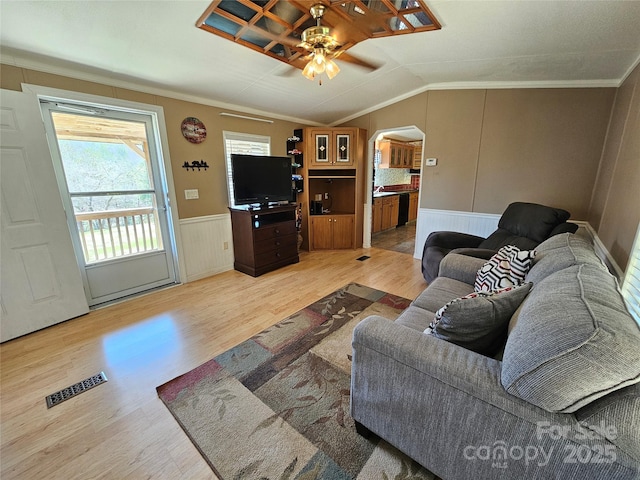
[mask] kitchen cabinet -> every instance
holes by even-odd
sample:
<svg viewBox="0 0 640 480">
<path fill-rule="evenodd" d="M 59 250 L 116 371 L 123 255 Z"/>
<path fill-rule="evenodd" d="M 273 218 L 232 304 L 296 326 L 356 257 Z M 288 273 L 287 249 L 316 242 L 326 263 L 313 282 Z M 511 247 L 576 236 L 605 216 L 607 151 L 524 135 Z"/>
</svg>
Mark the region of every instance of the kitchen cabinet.
<svg viewBox="0 0 640 480">
<path fill-rule="evenodd" d="M 399 199 L 398 195 L 391 195 L 393 196 L 382 197 L 382 214 L 381 229 L 385 230 L 396 227 L 398 222 L 399 204 Z"/>
<path fill-rule="evenodd" d="M 409 199 L 409 216 L 408 218 L 409 222 L 417 220 L 418 212 L 418 206 L 419 196 L 418 192 L 411 192 Z"/>
<path fill-rule="evenodd" d="M 312 244 L 311 248 L 314 250 L 327 249 L 345 249 L 354 248 L 354 215 L 316 215 L 311 217 L 311 239 Z"/>
<path fill-rule="evenodd" d="M 311 128 L 307 131 L 308 138 L 310 167 L 329 168 L 349 168 L 353 166 L 355 161 L 355 154 L 353 145 L 356 135 L 356 128 L 342 127 L 340 128 L 331 128 L 327 129 Z"/>
<path fill-rule="evenodd" d="M 372 213 L 372 233 L 376 233 L 382 231 L 382 216 L 383 212 L 382 210 L 383 202 L 383 198 L 374 198 L 373 202 Z"/>
<path fill-rule="evenodd" d="M 420 170 L 422 165 L 422 146 L 421 144 L 419 145 L 414 145 L 413 160 L 413 165 L 411 168 Z"/>
<path fill-rule="evenodd" d="M 391 140 L 383 140 L 378 143 L 380 154 L 380 163 L 378 168 L 401 168 L 405 169 L 409 168 L 413 168 L 414 162 L 414 145 L 408 143 L 398 142 Z"/>
</svg>

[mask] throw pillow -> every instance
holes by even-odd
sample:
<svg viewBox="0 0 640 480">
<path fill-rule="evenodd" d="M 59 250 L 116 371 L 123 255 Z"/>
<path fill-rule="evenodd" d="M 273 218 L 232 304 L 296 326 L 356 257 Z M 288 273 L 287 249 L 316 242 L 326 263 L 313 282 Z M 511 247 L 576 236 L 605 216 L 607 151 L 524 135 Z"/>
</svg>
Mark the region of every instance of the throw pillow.
<svg viewBox="0 0 640 480">
<path fill-rule="evenodd" d="M 517 246 L 509 245 L 499 249 L 497 253 L 478 270 L 474 286 L 475 292 L 486 291 L 491 291 L 511 286 L 516 286 L 522 284 L 528 271 L 531 267 L 533 259 L 537 251 L 533 250 L 520 250 Z"/>
<path fill-rule="evenodd" d="M 527 283 L 520 286 L 506 288 L 491 292 L 475 292 L 463 297 L 455 299 L 443 306 L 436 314 L 434 320 L 424 332 L 439 338 L 456 344 L 484 355 L 492 356 L 500 349 L 506 338 L 508 322 L 528 293 L 533 284 Z"/>
</svg>

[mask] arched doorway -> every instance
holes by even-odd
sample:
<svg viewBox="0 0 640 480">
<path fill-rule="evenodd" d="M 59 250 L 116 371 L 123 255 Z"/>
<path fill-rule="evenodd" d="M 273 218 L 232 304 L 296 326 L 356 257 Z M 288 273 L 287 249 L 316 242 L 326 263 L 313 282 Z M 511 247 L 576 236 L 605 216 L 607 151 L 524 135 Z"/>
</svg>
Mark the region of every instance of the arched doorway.
<svg viewBox="0 0 640 480">
<path fill-rule="evenodd" d="M 366 199 L 363 232 L 363 247 L 368 248 L 375 245 L 377 238 L 386 237 L 382 248 L 397 249 L 388 242 L 393 242 L 393 236 L 397 237 L 398 241 L 402 241 L 403 245 L 398 245 L 397 251 L 404 251 L 418 257 L 415 251 L 415 224 L 410 223 L 408 228 L 413 230 L 412 248 L 408 248 L 407 240 L 411 238 L 411 233 L 387 230 L 381 234 L 375 232 L 374 236 L 372 223 L 374 215 L 373 210 L 374 195 L 378 198 L 396 192 L 418 190 L 418 200 L 421 194 L 420 187 L 421 183 L 420 179 L 415 177 L 420 175 L 418 169 L 406 168 L 380 168 L 379 154 L 376 145 L 380 146 L 380 142 L 390 141 L 415 145 L 416 153 L 419 157 L 418 164 L 422 164 L 424 153 L 425 132 L 413 125 L 376 130 L 369 139 L 367 176 L 366 185 Z M 376 188 L 377 192 L 374 192 L 374 186 L 383 188 Z"/>
</svg>

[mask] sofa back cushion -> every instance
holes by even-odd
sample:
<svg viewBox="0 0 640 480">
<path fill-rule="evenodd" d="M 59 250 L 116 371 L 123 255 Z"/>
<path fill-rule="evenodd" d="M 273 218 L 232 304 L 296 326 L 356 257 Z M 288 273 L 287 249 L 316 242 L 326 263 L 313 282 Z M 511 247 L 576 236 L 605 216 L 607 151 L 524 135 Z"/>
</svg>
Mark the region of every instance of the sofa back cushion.
<svg viewBox="0 0 640 480">
<path fill-rule="evenodd" d="M 606 268 L 600 259 L 596 254 L 590 241 L 580 236 L 567 233 L 554 236 L 543 242 L 536 249 L 536 255 L 532 262 L 533 264 L 525 278 L 526 282 L 530 282 L 535 285 L 545 278 L 554 273 L 574 265 L 587 264 L 599 266 L 606 271 Z"/>
<path fill-rule="evenodd" d="M 516 314 L 518 318 L 506 344 L 503 359 L 501 381 L 507 392 L 551 412 L 571 413 L 594 400 L 620 388 L 640 382 L 640 329 L 628 312 L 617 288 L 617 280 L 600 266 L 586 263 L 569 267 L 549 275 L 534 286 Z"/>
<path fill-rule="evenodd" d="M 570 217 L 570 213 L 565 210 L 532 203 L 514 202 L 507 207 L 501 217 L 498 224 L 498 230 L 479 245 L 480 248 L 497 249 L 507 244 L 515 245 L 522 249 L 532 249 L 538 244 L 548 238 L 555 227 L 563 223 Z M 517 237 L 523 237 L 522 241 Z M 499 244 L 505 241 L 509 243 Z"/>
</svg>

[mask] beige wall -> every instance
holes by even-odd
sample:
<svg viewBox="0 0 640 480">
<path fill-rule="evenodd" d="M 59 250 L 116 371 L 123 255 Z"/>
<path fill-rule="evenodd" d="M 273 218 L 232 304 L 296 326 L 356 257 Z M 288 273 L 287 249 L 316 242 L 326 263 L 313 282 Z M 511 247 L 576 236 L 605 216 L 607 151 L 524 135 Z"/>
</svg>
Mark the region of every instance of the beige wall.
<svg viewBox="0 0 640 480">
<path fill-rule="evenodd" d="M 640 221 L 640 66 L 637 66 L 617 91 L 613 110 L 589 214 L 589 222 L 597 232 L 599 237 L 620 267 L 624 269 L 627 264 L 638 225 Z"/>
<path fill-rule="evenodd" d="M 625 270 L 640 219 L 640 90 L 640 66 L 637 66 L 620 88 L 564 89 L 513 89 L 429 91 L 354 119 L 348 123 L 367 128 L 371 135 L 375 130 L 414 125 L 426 133 L 425 156 L 439 158 L 437 167 L 423 167 L 421 208 L 500 214 L 511 201 L 530 201 L 564 208 L 572 212 L 572 219 L 588 221 L 620 267 Z"/>
<path fill-rule="evenodd" d="M 509 202 L 521 200 L 541 203 L 569 209 L 574 220 L 588 220 L 621 268 L 625 268 L 640 216 L 640 93 L 640 67 L 637 67 L 620 89 L 528 89 L 428 91 L 352 120 L 347 124 L 367 129 L 370 136 L 377 130 L 415 125 L 426 133 L 425 156 L 439 158 L 437 167 L 422 168 L 422 208 L 491 213 L 501 213 Z M 222 140 L 223 130 L 272 136 L 272 154 L 285 154 L 285 140 L 299 124 L 277 120 L 272 124 L 219 116 L 218 108 L 10 66 L 2 65 L 1 88 L 20 90 L 21 82 L 158 105 L 164 108 L 180 218 L 226 213 L 227 197 Z M 208 139 L 195 146 L 182 138 L 178 127 L 185 116 L 197 116 L 208 126 Z M 191 172 L 181 168 L 183 161 L 206 160 L 212 168 L 205 172 Z M 185 201 L 183 190 L 198 187 L 201 199 Z"/>
<path fill-rule="evenodd" d="M 551 205 L 569 210 L 573 219 L 587 220 L 590 200 L 598 168 L 615 89 L 549 89 L 489 90 L 487 94 L 478 159 L 478 172 L 474 202 L 474 211 L 482 212 L 501 213 L 509 203 L 518 200 Z"/>
<path fill-rule="evenodd" d="M 2 64 L 0 88 L 21 91 L 21 83 L 25 83 L 161 106 L 164 110 L 172 168 L 172 172 L 177 198 L 178 215 L 180 219 L 227 213 L 228 201 L 223 143 L 223 131 L 230 131 L 271 136 L 271 154 L 276 155 L 286 155 L 286 140 L 300 125 L 293 123 L 274 119 L 272 124 L 218 115 L 221 111 L 234 112 L 230 110 L 109 86 Z M 200 144 L 193 144 L 184 139 L 180 130 L 181 121 L 188 116 L 198 117 L 207 126 L 207 139 Z M 181 167 L 184 161 L 205 160 L 211 167 L 205 171 L 191 171 Z M 184 189 L 199 189 L 199 200 L 184 200 Z"/>
<path fill-rule="evenodd" d="M 438 158 L 437 167 L 423 167 L 421 208 L 491 213 L 501 213 L 512 201 L 529 201 L 564 208 L 572 212 L 572 219 L 587 220 L 593 186 L 597 173 L 615 89 L 594 88 L 590 89 L 518 89 L 430 91 L 368 114 L 351 122 L 366 126 L 373 132 L 379 128 L 390 128 L 414 124 L 426 133 L 425 156 Z"/>
</svg>

